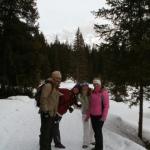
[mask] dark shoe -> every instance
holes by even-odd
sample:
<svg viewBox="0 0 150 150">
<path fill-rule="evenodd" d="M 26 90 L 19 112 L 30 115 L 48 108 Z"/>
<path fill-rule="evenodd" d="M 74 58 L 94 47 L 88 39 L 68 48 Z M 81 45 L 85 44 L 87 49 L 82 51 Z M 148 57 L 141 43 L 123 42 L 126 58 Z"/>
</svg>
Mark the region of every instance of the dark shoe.
<svg viewBox="0 0 150 150">
<path fill-rule="evenodd" d="M 66 147 L 62 144 L 61 143 L 54 146 L 57 148 L 65 149 Z"/>
<path fill-rule="evenodd" d="M 82 148 L 85 149 L 89 147 L 87 145 L 83 145 Z"/>
</svg>

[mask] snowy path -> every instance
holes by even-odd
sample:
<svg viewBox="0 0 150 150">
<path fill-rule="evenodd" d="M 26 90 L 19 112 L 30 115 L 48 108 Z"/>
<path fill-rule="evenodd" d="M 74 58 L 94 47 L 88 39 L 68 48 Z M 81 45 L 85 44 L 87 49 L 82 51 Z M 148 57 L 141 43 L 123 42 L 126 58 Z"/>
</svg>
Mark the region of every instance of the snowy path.
<svg viewBox="0 0 150 150">
<path fill-rule="evenodd" d="M 0 150 L 38 150 L 39 146 L 38 145 L 38 138 L 40 126 L 40 119 L 38 113 L 38 109 L 35 107 L 34 100 L 32 100 L 27 97 L 15 97 L 14 100 L 0 100 Z M 117 116 L 113 115 L 111 115 L 107 123 L 105 124 L 104 135 L 105 150 L 142 150 L 146 149 L 130 140 L 129 139 L 130 138 L 131 139 L 135 137 L 130 137 L 128 138 L 128 134 L 124 136 L 122 130 L 124 129 L 119 126 L 117 128 L 117 125 L 121 125 Z M 81 150 L 82 142 L 82 129 L 81 114 L 79 110 L 75 110 L 72 114 L 67 113 L 63 118 L 60 125 L 61 135 L 62 139 L 62 143 L 66 146 L 66 150 Z M 53 146 L 52 147 L 53 150 L 56 150 Z"/>
</svg>

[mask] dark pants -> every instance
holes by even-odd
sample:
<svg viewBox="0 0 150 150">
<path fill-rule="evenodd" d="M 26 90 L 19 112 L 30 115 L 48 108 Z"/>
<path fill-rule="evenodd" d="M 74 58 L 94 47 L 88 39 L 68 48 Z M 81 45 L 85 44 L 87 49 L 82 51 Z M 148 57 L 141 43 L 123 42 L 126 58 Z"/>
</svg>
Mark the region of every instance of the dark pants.
<svg viewBox="0 0 150 150">
<path fill-rule="evenodd" d="M 60 117 L 60 120 L 56 123 L 54 124 L 53 133 L 53 138 L 55 145 L 57 145 L 61 144 L 60 132 L 59 127 L 59 123 L 61 119 Z"/>
<path fill-rule="evenodd" d="M 92 127 L 94 131 L 95 135 L 95 150 L 103 150 L 103 137 L 102 128 L 104 123 L 105 122 L 101 121 L 101 116 L 91 116 Z"/>
<path fill-rule="evenodd" d="M 54 122 L 54 118 L 52 117 L 45 118 L 41 113 L 41 122 L 40 137 L 40 150 L 51 150 L 51 145 L 53 134 Z"/>
</svg>

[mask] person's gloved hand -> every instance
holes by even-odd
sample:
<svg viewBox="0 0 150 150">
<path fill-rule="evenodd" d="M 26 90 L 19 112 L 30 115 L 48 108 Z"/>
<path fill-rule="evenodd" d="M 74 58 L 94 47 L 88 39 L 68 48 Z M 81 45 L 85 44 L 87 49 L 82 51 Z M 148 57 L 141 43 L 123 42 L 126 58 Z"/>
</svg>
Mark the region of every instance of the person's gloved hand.
<svg viewBox="0 0 150 150">
<path fill-rule="evenodd" d="M 71 114 L 74 110 L 74 107 L 72 106 L 69 107 L 69 111 Z"/>
<path fill-rule="evenodd" d="M 59 123 L 62 117 L 57 114 L 56 115 L 54 121 L 55 124 Z"/>
<path fill-rule="evenodd" d="M 46 117 L 46 119 L 50 117 L 49 114 L 48 110 L 47 112 L 41 112 L 41 114 L 45 119 Z"/>
<path fill-rule="evenodd" d="M 81 108 L 82 106 L 81 102 L 77 102 L 76 105 L 78 108 Z"/>
<path fill-rule="evenodd" d="M 105 120 L 106 119 L 102 117 L 100 120 L 100 121 L 104 122 Z"/>
</svg>

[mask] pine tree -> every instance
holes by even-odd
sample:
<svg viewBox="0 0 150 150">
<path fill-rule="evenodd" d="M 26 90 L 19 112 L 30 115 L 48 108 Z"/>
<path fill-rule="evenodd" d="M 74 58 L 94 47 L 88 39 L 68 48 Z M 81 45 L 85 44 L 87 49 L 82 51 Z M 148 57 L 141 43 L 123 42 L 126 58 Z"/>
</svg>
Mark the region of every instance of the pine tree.
<svg viewBox="0 0 150 150">
<path fill-rule="evenodd" d="M 86 52 L 86 49 L 82 33 L 81 34 L 79 27 L 76 33 L 74 44 L 74 47 L 73 51 L 74 49 L 75 63 L 75 69 L 74 67 L 75 73 L 75 77 L 77 80 L 78 81 L 84 81 L 88 80 L 88 56 Z"/>
<path fill-rule="evenodd" d="M 29 86 L 35 84 L 36 81 L 34 81 L 38 75 L 36 67 L 38 66 L 35 58 L 36 58 L 36 53 L 37 49 L 35 45 L 35 36 L 38 31 L 38 26 L 36 25 L 36 21 L 38 17 L 38 14 L 35 0 L 22 1 L 14 0 L 2 0 L 0 6 L 0 30 L 1 56 L 1 69 L 0 73 L 1 83 L 10 86 Z M 33 70 L 35 70 L 35 75 Z"/>
<path fill-rule="evenodd" d="M 72 50 L 71 46 L 67 43 L 61 43 L 56 35 L 56 41 L 55 39 L 54 43 L 51 43 L 48 51 L 48 56 L 50 64 L 50 68 L 53 70 L 57 70 L 56 69 L 61 71 L 63 79 L 64 80 L 66 79 L 68 75 L 72 75 L 71 72 L 71 62 L 72 64 L 71 56 Z"/>
<path fill-rule="evenodd" d="M 108 8 L 103 8 L 94 13 L 97 17 L 101 17 L 107 19 L 113 23 L 110 25 L 106 24 L 100 25 L 95 25 L 95 29 L 106 42 L 103 45 L 103 50 L 105 50 L 104 54 L 105 58 L 105 62 L 106 66 L 105 69 L 108 74 L 108 79 L 118 85 L 130 85 L 138 87 L 139 91 L 139 95 L 137 98 L 140 104 L 139 119 L 139 129 L 138 136 L 142 139 L 143 113 L 143 101 L 144 87 L 150 86 L 150 59 L 149 61 L 150 51 L 150 20 L 149 16 L 150 8 L 150 4 L 148 0 L 135 0 L 137 1 L 129 0 L 107 0 Z"/>
</svg>

